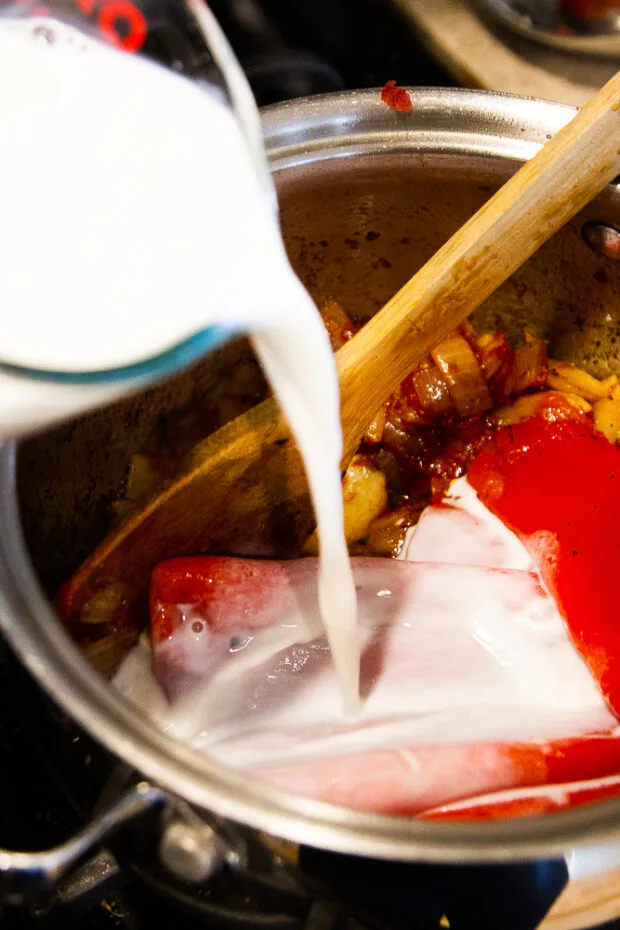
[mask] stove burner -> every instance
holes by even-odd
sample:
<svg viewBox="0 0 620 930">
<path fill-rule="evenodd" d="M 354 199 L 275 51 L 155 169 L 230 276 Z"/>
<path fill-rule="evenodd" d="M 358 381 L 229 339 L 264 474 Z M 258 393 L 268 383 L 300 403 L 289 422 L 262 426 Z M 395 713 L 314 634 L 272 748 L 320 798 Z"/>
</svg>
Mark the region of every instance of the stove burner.
<svg viewBox="0 0 620 930">
<path fill-rule="evenodd" d="M 250 858 L 241 874 L 226 870 L 200 888 L 172 879 L 153 862 L 147 867 L 130 858 L 120 866 L 126 852 L 120 844 L 117 860 L 105 850 L 58 889 L 53 909 L 44 908 L 31 917 L 47 926 L 66 927 L 69 919 L 79 919 L 79 928 L 98 930 L 113 918 L 118 928 L 176 930 L 181 912 L 186 930 L 208 927 L 218 930 L 421 930 L 436 930 L 447 926 L 456 930 L 534 930 L 566 884 L 567 872 L 564 862 L 544 862 L 513 866 L 481 867 L 453 866 L 439 867 L 380 862 L 304 849 L 300 851 L 299 868 L 292 868 L 268 851 L 251 831 L 243 831 Z M 99 909 L 92 912 L 93 903 L 99 902 Z"/>
</svg>

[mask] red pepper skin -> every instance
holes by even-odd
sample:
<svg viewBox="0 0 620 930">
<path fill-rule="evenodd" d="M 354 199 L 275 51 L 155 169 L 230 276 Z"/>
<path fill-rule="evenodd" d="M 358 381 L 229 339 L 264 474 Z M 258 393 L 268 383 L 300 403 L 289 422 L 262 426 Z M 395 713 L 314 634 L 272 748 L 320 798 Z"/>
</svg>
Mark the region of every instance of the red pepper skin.
<svg viewBox="0 0 620 930">
<path fill-rule="evenodd" d="M 574 644 L 588 664 L 613 712 L 620 716 L 620 619 L 619 615 L 620 543 L 620 448 L 596 432 L 589 420 L 551 415 L 548 411 L 520 424 L 502 429 L 474 460 L 468 473 L 468 479 L 485 505 L 521 538 L 532 554 L 545 585 L 553 596 L 566 622 Z"/>
</svg>

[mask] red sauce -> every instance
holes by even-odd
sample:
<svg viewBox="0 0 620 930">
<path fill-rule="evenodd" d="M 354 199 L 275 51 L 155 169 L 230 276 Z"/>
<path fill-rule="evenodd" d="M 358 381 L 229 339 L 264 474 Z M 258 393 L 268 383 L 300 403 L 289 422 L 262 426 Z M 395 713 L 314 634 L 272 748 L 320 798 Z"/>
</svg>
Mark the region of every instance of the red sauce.
<svg viewBox="0 0 620 930">
<path fill-rule="evenodd" d="M 530 550 L 547 588 L 556 600 L 576 647 L 587 662 L 612 710 L 620 716 L 620 620 L 618 603 L 620 556 L 620 449 L 595 432 L 590 421 L 583 417 L 556 415 L 548 411 L 518 425 L 502 429 L 475 458 L 468 472 L 468 479 L 488 508 L 516 533 Z"/>
<path fill-rule="evenodd" d="M 390 80 L 383 87 L 381 93 L 381 100 L 391 108 L 399 112 L 409 112 L 412 108 L 412 104 L 410 96 L 408 92 L 402 88 L 396 87 L 396 80 Z"/>
</svg>

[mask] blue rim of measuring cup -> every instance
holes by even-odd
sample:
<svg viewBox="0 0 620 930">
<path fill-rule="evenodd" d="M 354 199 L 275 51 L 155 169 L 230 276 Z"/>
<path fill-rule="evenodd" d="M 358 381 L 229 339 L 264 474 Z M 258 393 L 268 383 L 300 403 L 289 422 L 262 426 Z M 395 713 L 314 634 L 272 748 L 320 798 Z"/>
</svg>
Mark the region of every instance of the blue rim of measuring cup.
<svg viewBox="0 0 620 930">
<path fill-rule="evenodd" d="M 43 382 L 86 386 L 91 385 L 100 385 L 138 379 L 154 379 L 171 374 L 196 361 L 235 336 L 237 332 L 226 327 L 215 326 L 205 329 L 159 354 L 130 365 L 92 371 L 77 372 L 37 369 L 0 361 L 0 372 Z"/>
</svg>

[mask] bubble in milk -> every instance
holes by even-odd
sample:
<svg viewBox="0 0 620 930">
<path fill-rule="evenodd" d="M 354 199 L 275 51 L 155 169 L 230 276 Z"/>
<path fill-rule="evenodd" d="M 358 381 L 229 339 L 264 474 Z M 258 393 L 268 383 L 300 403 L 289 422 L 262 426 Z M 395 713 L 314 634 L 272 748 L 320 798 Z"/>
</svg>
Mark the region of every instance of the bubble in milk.
<svg viewBox="0 0 620 930">
<path fill-rule="evenodd" d="M 56 35 L 53 29 L 49 25 L 38 24 L 33 30 L 33 36 L 38 40 L 48 44 L 53 44 L 56 40 Z"/>
<path fill-rule="evenodd" d="M 244 637 L 240 636 L 232 636 L 230 640 L 229 653 L 236 653 L 243 650 L 253 641 L 254 637 L 249 635 Z"/>
</svg>

